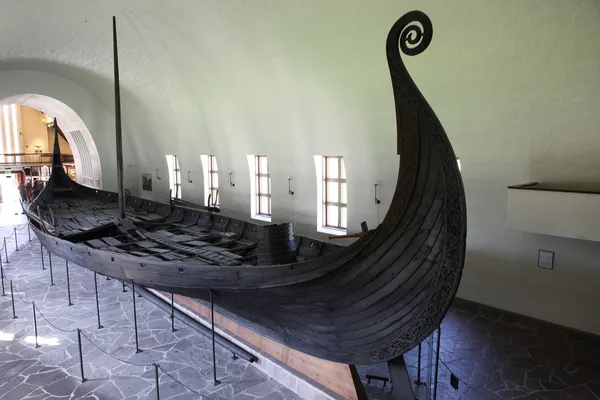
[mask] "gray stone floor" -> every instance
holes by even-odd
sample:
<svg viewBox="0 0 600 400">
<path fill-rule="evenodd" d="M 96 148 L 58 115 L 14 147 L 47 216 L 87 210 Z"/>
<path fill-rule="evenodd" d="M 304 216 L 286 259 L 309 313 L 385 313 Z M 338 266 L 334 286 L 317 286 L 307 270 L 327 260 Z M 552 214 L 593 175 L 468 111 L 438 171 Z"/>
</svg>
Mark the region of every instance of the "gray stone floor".
<svg viewBox="0 0 600 400">
<path fill-rule="evenodd" d="M 152 363 L 156 363 L 175 378 L 202 395 L 195 394 L 160 371 L 160 399 L 300 399 L 297 395 L 264 374 L 246 361 L 231 359 L 231 354 L 217 345 L 217 374 L 222 383 L 214 387 L 212 379 L 212 346 L 208 339 L 179 322 L 175 333 L 171 333 L 169 316 L 142 298 L 136 298 L 141 353 L 136 354 L 133 324 L 132 292 L 123 293 L 120 282 L 98 276 L 102 329 L 98 329 L 94 290 L 94 273 L 74 265 L 69 266 L 72 306 L 68 306 L 65 262 L 53 256 L 54 286 L 50 286 L 50 274 L 46 252 L 46 270 L 41 270 L 40 244 L 37 240 L 27 241 L 27 229 L 19 231 L 19 252 L 14 252 L 14 239 L 7 241 L 10 263 L 4 264 L 5 276 L 13 280 L 17 320 L 13 318 L 8 284 L 6 297 L 0 297 L 0 400 L 74 399 L 125 399 L 129 400 L 156 399 L 155 372 Z M 76 327 L 82 329 L 84 368 L 86 382 L 81 383 Z M 41 313 L 37 314 L 39 342 L 41 347 L 35 348 L 32 303 L 34 300 Z M 0 238 L 11 234 L 12 227 L 0 227 Z"/>
<path fill-rule="evenodd" d="M 499 400 L 508 399 L 531 400 L 600 400 L 600 337 L 456 298 L 442 324 L 440 357 L 442 361 L 439 367 L 437 400 Z M 365 378 L 366 373 L 388 377 L 387 364 L 360 366 L 359 371 L 370 399 L 390 399 L 390 384 L 385 387 L 379 382 L 373 381 L 368 385 Z M 428 374 L 429 355 L 433 356 L 435 340 L 422 345 L 421 380 L 429 383 L 433 382 L 433 374 Z M 417 349 L 413 349 L 405 356 L 413 382 L 417 375 Z M 461 380 L 458 391 L 450 386 L 450 373 L 454 374 Z M 421 385 L 420 392 L 424 392 L 426 388 Z M 421 400 L 432 397 L 422 396 Z"/>
</svg>

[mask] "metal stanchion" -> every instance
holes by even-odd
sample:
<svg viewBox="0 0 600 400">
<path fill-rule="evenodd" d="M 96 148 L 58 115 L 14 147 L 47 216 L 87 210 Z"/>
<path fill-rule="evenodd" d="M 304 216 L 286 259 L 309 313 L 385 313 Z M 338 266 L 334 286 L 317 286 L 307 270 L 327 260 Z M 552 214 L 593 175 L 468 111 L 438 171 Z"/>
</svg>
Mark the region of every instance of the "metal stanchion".
<svg viewBox="0 0 600 400">
<path fill-rule="evenodd" d="M 97 309 L 98 329 L 104 328 L 103 327 L 101 324 L 100 315 L 99 302 L 98 295 L 97 278 L 97 274 L 98 273 L 94 272 L 94 277 L 95 291 L 96 303 Z"/>
<path fill-rule="evenodd" d="M 216 362 L 215 341 L 214 318 L 214 296 L 213 291 L 211 288 L 210 290 L 211 315 L 212 344 L 213 366 L 213 372 L 214 384 L 215 386 L 221 383 L 217 378 L 216 371 Z"/>
<path fill-rule="evenodd" d="M 124 281 L 122 283 L 122 292 L 125 293 L 127 292 L 126 287 L 126 285 Z"/>
<path fill-rule="evenodd" d="M 433 400 L 437 400 L 437 392 L 438 380 L 439 364 L 440 352 L 439 354 L 440 349 L 441 335 L 441 327 L 439 327 L 437 331 L 437 338 L 436 353 L 435 370 L 434 375 Z"/>
<path fill-rule="evenodd" d="M 0 256 L 0 272 L 2 291 L 2 296 L 6 296 L 5 289 L 4 280 L 5 278 L 3 270 L 3 264 L 1 258 L 1 254 Z"/>
<path fill-rule="evenodd" d="M 5 257 L 6 261 L 4 262 L 9 263 L 9 261 L 7 251 L 6 238 L 3 238 L 3 245 L 5 252 Z"/>
<path fill-rule="evenodd" d="M 83 355 L 82 352 L 81 335 L 81 331 L 78 327 L 77 329 L 78 341 L 79 351 L 80 367 L 81 375 L 81 379 L 82 383 L 86 381 L 85 377 L 84 376 Z"/>
<path fill-rule="evenodd" d="M 136 349 L 136 353 L 142 352 L 139 348 L 138 334 L 137 323 L 136 301 L 135 290 L 135 285 L 133 281 L 132 282 L 132 295 L 133 301 L 134 321 L 135 333 Z"/>
<path fill-rule="evenodd" d="M 171 317 L 172 332 L 175 332 L 176 330 L 174 326 L 174 296 L 172 292 L 171 294 Z"/>
<path fill-rule="evenodd" d="M 38 343 L 38 333 L 37 326 L 36 309 L 35 302 L 32 302 L 33 314 L 34 325 L 35 341 L 35 346 L 36 348 L 40 347 Z"/>
<path fill-rule="evenodd" d="M 49 286 L 54 286 L 53 275 L 52 261 L 51 252 L 49 251 L 48 250 L 49 268 L 50 269 L 51 285 Z"/>
<path fill-rule="evenodd" d="M 18 247 L 17 234 L 17 230 L 15 226 L 13 232 L 14 233 L 15 243 L 15 251 L 19 251 Z"/>
<path fill-rule="evenodd" d="M 70 288 L 69 268 L 69 264 L 68 260 L 65 260 L 66 270 L 67 283 L 68 297 L 68 306 L 72 306 Z"/>
<path fill-rule="evenodd" d="M 42 269 L 43 270 L 45 270 L 44 259 L 44 251 L 43 246 L 44 245 L 40 244 L 41 252 Z"/>
<path fill-rule="evenodd" d="M 417 379 L 415 382 L 416 385 L 421 385 L 421 359 L 422 347 L 421 343 L 419 343 L 418 348 L 418 360 L 417 375 Z"/>
<path fill-rule="evenodd" d="M 160 400 L 160 396 L 159 381 L 159 373 L 158 364 L 154 363 L 155 371 L 155 380 L 156 388 L 157 400 Z"/>
<path fill-rule="evenodd" d="M 28 240 L 31 241 L 31 234 L 30 229 L 30 225 L 28 222 L 27 226 L 28 232 Z"/>
<path fill-rule="evenodd" d="M 16 315 L 15 310 L 14 293 L 13 288 L 13 284 L 11 279 L 10 281 L 11 297 L 12 309 L 13 315 L 13 319 L 19 318 Z"/>
</svg>

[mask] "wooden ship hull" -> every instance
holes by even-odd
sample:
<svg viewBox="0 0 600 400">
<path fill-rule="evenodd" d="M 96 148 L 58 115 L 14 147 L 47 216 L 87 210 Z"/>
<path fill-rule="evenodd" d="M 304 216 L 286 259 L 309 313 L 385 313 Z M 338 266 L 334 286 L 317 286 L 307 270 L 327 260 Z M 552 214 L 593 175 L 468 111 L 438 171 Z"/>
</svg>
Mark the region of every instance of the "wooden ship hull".
<svg viewBox="0 0 600 400">
<path fill-rule="evenodd" d="M 263 226 L 226 217 L 210 211 L 130 197 L 125 199 L 117 194 L 82 186 L 72 181 L 63 171 L 57 141 L 52 175 L 47 186 L 26 212 L 37 237 L 49 251 L 71 262 L 106 276 L 166 292 L 207 300 L 212 290 L 219 312 L 280 343 L 317 357 L 346 364 L 370 364 L 394 359 L 417 345 L 438 327 L 458 288 L 463 267 L 466 237 L 466 206 L 461 177 L 451 145 L 439 121 L 415 85 L 402 62 L 400 50 L 409 55 L 418 54 L 428 46 L 432 36 L 431 22 L 425 14 L 414 10 L 400 18 L 389 32 L 386 46 L 395 99 L 400 162 L 398 182 L 391 205 L 382 223 L 347 247 L 337 246 L 306 237 L 294 236 L 290 224 Z M 119 216 L 121 198 L 126 208 L 125 219 Z"/>
</svg>

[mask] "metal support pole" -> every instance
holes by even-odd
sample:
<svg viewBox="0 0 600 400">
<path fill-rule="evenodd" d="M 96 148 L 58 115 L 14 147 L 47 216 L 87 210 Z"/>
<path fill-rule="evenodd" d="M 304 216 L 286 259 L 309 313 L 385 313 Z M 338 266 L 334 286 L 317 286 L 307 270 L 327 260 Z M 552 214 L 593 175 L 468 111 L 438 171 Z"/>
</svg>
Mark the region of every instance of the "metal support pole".
<svg viewBox="0 0 600 400">
<path fill-rule="evenodd" d="M 214 318 L 214 296 L 213 291 L 211 288 L 210 290 L 211 315 L 212 344 L 213 366 L 213 370 L 214 384 L 215 386 L 221 383 L 217 378 L 216 371 L 216 362 L 215 341 Z"/>
<path fill-rule="evenodd" d="M 15 309 L 14 294 L 13 289 L 13 285 L 12 280 L 10 280 L 11 296 L 12 309 L 13 315 L 13 319 L 19 318 L 16 316 Z"/>
<path fill-rule="evenodd" d="M 109 281 L 110 279 L 110 277 L 106 276 L 106 280 Z"/>
<path fill-rule="evenodd" d="M 3 238 L 3 245 L 5 252 L 5 257 L 6 261 L 4 262 L 9 263 L 9 261 L 7 251 L 6 238 Z"/>
<path fill-rule="evenodd" d="M 98 273 L 94 272 L 94 276 L 95 292 L 96 303 L 97 309 L 98 329 L 104 328 L 103 327 L 101 324 L 100 314 L 99 303 L 98 295 L 97 278 L 97 274 Z"/>
<path fill-rule="evenodd" d="M 155 382 L 156 388 L 157 400 L 160 400 L 160 396 L 159 381 L 159 373 L 158 364 L 154 363 L 155 371 Z"/>
<path fill-rule="evenodd" d="M 127 292 L 126 287 L 126 285 L 124 281 L 122 283 L 122 292 L 125 293 Z"/>
<path fill-rule="evenodd" d="M 17 231 L 16 227 L 14 227 L 14 231 L 13 229 L 15 240 L 15 251 L 19 251 L 18 246 L 17 235 Z"/>
<path fill-rule="evenodd" d="M 73 305 L 71 301 L 70 285 L 69 270 L 69 265 L 68 260 L 64 260 L 66 261 L 66 273 L 67 281 L 68 299 L 68 306 L 72 306 Z"/>
<path fill-rule="evenodd" d="M 174 327 L 174 318 L 175 320 L 174 313 L 174 296 L 172 292 L 171 295 L 171 317 L 172 332 L 175 332 L 176 330 Z"/>
<path fill-rule="evenodd" d="M 30 225 L 28 222 L 27 226 L 28 230 L 28 240 L 31 241 L 31 234 L 30 229 Z"/>
<path fill-rule="evenodd" d="M 232 360 L 236 360 L 240 358 L 234 353 L 232 353 Z"/>
<path fill-rule="evenodd" d="M 42 269 L 43 270 L 45 270 L 44 259 L 44 253 L 43 246 L 44 245 L 40 244 L 41 252 Z"/>
<path fill-rule="evenodd" d="M 441 327 L 439 327 L 437 331 L 437 336 L 436 355 L 435 368 L 434 379 L 433 400 L 437 400 L 437 391 L 438 379 L 439 363 L 440 355 L 439 350 L 440 352 L 441 332 Z"/>
<path fill-rule="evenodd" d="M 36 348 L 40 347 L 38 343 L 38 333 L 37 326 L 36 309 L 35 302 L 32 302 L 33 310 L 34 329 L 35 337 L 35 346 Z"/>
<path fill-rule="evenodd" d="M 133 301 L 134 321 L 135 333 L 136 349 L 136 353 L 142 352 L 139 348 L 138 334 L 137 323 L 136 301 L 135 290 L 135 284 L 132 280 L 132 295 Z"/>
<path fill-rule="evenodd" d="M 2 291 L 2 296 L 6 296 L 5 289 L 4 280 L 5 278 L 3 270 L 3 266 L 1 258 L 1 254 L 0 256 L 0 272 Z"/>
<path fill-rule="evenodd" d="M 50 286 L 54 286 L 53 276 L 52 261 L 51 255 L 50 251 L 48 251 L 49 267 L 50 270 L 51 284 Z"/>
<path fill-rule="evenodd" d="M 80 367 L 81 375 L 81 379 L 82 383 L 86 381 L 84 374 L 83 357 L 82 350 L 81 335 L 81 331 L 78 327 L 77 329 L 78 341 L 79 351 Z"/>
<path fill-rule="evenodd" d="M 421 385 L 421 359 L 422 347 L 421 343 L 419 343 L 418 348 L 418 362 L 417 375 L 417 379 L 414 384 Z"/>
</svg>

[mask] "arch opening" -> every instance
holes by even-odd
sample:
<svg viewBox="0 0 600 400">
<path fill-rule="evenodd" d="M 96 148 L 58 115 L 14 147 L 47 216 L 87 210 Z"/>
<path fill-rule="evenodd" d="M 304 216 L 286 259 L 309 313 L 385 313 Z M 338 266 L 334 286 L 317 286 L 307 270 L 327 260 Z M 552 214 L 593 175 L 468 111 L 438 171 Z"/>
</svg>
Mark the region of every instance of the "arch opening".
<svg viewBox="0 0 600 400">
<path fill-rule="evenodd" d="M 75 181 L 86 186 L 96 188 L 102 188 L 102 172 L 99 154 L 93 138 L 87 127 L 79 115 L 68 105 L 52 97 L 38 94 L 21 94 L 7 97 L 0 100 L 0 107 L 8 105 L 19 105 L 40 111 L 49 117 L 56 118 L 59 126 L 63 133 L 68 144 L 72 150 L 76 173 Z M 32 148 L 24 148 L 19 151 L 23 153 L 29 152 L 34 153 L 36 149 Z M 23 116 L 19 115 L 21 135 L 23 132 Z"/>
</svg>

